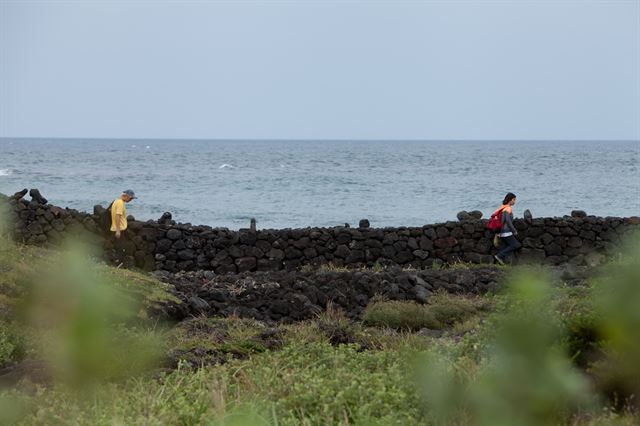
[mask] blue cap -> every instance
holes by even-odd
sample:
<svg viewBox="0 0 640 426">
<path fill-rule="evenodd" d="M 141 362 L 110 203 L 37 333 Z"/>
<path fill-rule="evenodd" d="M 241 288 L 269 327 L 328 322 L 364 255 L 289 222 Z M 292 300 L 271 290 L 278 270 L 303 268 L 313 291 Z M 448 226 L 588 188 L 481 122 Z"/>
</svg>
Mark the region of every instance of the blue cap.
<svg viewBox="0 0 640 426">
<path fill-rule="evenodd" d="M 126 189 L 128 190 L 123 191 L 123 194 L 127 195 L 133 199 L 138 198 L 135 195 L 134 191 L 130 189 Z"/>
</svg>

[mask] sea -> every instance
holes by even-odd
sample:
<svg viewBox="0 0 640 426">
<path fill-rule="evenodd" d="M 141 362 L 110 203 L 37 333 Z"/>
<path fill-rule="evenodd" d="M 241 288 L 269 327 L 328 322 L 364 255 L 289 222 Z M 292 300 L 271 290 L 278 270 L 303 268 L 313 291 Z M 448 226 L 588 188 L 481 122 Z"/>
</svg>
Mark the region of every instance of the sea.
<svg viewBox="0 0 640 426">
<path fill-rule="evenodd" d="M 11 194 L 25 188 L 37 188 L 52 204 L 90 212 L 96 204 L 107 205 L 124 190 L 133 189 L 139 198 L 128 204 L 128 213 L 140 220 L 156 219 L 168 211 L 179 222 L 237 229 L 248 227 L 252 217 L 256 219 L 258 228 L 294 228 L 322 226 L 357 225 L 360 219 L 368 219 L 373 227 L 412 226 L 455 220 L 459 210 L 481 210 L 486 218 L 498 207 L 507 191 L 517 194 L 514 216 L 520 216 L 528 208 L 534 217 L 567 215 L 576 208 L 598 216 L 640 216 L 640 141 L 393 141 L 252 140 L 30 139 L 1 138 L 0 143 L 0 193 Z"/>
</svg>

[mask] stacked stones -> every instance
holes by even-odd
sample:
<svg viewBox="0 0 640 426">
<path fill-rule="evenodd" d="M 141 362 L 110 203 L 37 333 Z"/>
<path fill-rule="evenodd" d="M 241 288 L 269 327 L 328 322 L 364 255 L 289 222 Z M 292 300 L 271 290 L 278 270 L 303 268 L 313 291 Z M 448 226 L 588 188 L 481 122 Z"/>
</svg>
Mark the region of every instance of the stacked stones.
<svg viewBox="0 0 640 426">
<path fill-rule="evenodd" d="M 9 197 L 3 196 L 0 201 L 8 205 L 8 220 L 13 226 L 12 231 L 14 239 L 24 243 L 36 245 L 58 244 L 70 233 L 81 233 L 95 235 L 97 231 L 96 223 L 91 216 L 72 209 L 64 209 L 50 205 L 37 189 L 28 190 L 24 189 Z M 24 199 L 28 191 L 32 200 Z"/>
<path fill-rule="evenodd" d="M 156 268 L 169 271 L 188 270 L 212 270 L 219 274 L 253 271 L 293 270 L 305 265 L 318 265 L 330 263 L 336 266 L 373 266 L 377 263 L 425 268 L 437 264 L 463 261 L 475 263 L 493 263 L 491 233 L 486 231 L 486 221 L 473 220 L 409 228 L 405 227 L 380 229 L 339 227 L 251 231 L 247 230 L 238 231 L 177 225 L 169 227 L 146 223 L 142 224 L 138 234 L 145 239 L 156 260 Z M 600 263 L 606 255 L 615 253 L 624 234 L 637 227 L 638 218 L 600 218 L 588 216 L 583 218 L 572 217 L 531 219 L 529 224 L 523 220 L 514 220 L 522 246 L 521 259 L 526 261 L 553 264 L 572 263 L 579 265 Z"/>
<path fill-rule="evenodd" d="M 394 264 L 419 268 L 431 267 L 436 264 L 462 261 L 476 263 L 493 263 L 492 234 L 486 230 L 486 220 L 482 220 L 480 211 L 458 215 L 461 220 L 420 227 L 370 228 L 368 220 L 362 220 L 358 228 L 347 227 L 262 230 L 243 229 L 239 231 L 186 224 L 176 224 L 165 214 L 161 224 L 155 221 L 139 222 L 130 217 L 125 248 L 131 264 L 149 270 L 164 270 L 172 272 L 183 270 L 209 270 L 219 274 L 253 271 L 295 270 L 304 265 L 329 264 L 352 267 Z M 571 215 L 560 218 L 539 218 L 515 219 L 514 224 L 519 231 L 518 237 L 522 243 L 521 259 L 525 261 L 553 264 L 572 263 L 578 265 L 592 265 L 601 262 L 605 256 L 617 253 L 622 237 L 630 231 L 638 228 L 638 217 L 624 218 L 587 216 L 585 212 L 575 211 Z M 15 239 L 30 244 L 56 244 L 64 235 L 81 230 L 99 237 L 104 248 L 111 249 L 112 243 L 99 228 L 100 216 L 104 209 L 97 205 L 92 214 L 51 206 L 36 192 L 31 201 L 24 200 L 25 190 L 7 199 L 11 208 Z"/>
</svg>

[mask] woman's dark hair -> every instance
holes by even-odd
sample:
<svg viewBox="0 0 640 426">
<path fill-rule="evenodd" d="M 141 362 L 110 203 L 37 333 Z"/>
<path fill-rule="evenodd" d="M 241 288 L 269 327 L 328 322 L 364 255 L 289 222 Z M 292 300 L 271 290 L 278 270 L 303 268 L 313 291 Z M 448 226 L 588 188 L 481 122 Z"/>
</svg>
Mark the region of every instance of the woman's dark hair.
<svg viewBox="0 0 640 426">
<path fill-rule="evenodd" d="M 509 203 L 512 200 L 516 198 L 516 195 L 510 192 L 508 193 L 507 193 L 504 199 L 502 204 L 505 205 Z"/>
</svg>

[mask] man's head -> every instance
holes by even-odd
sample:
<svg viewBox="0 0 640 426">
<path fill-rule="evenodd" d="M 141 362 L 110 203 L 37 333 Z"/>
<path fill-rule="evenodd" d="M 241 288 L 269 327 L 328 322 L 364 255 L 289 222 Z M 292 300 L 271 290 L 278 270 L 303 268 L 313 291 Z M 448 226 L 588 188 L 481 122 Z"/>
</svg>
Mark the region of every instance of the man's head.
<svg viewBox="0 0 640 426">
<path fill-rule="evenodd" d="M 128 189 L 122 192 L 121 198 L 126 202 L 129 202 L 136 198 L 134 191 L 130 189 Z"/>
</svg>

